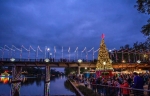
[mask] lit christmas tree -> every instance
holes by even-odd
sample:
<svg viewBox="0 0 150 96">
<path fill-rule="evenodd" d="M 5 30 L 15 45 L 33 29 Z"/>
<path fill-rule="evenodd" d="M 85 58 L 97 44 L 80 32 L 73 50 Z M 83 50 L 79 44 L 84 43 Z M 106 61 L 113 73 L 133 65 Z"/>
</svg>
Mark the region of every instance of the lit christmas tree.
<svg viewBox="0 0 150 96">
<path fill-rule="evenodd" d="M 100 47 L 98 55 L 98 60 L 96 64 L 96 70 L 99 71 L 105 71 L 103 70 L 108 71 L 113 71 L 113 68 L 111 62 L 112 64 L 110 57 L 109 59 L 109 54 L 104 41 L 104 34 L 102 34 L 102 40 L 100 46 Z"/>
</svg>

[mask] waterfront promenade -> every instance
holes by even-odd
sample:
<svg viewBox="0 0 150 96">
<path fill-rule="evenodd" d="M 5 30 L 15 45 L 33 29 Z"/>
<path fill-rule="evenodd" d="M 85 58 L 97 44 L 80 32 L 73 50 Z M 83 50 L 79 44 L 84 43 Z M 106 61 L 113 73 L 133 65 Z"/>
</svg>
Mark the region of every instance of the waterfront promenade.
<svg viewBox="0 0 150 96">
<path fill-rule="evenodd" d="M 88 79 L 83 77 L 82 79 L 79 77 L 80 78 L 76 77 L 72 80 L 75 80 L 72 82 L 76 87 L 80 86 L 84 86 L 89 89 L 96 93 L 100 93 L 99 94 L 99 95 L 96 95 L 99 96 L 100 95 L 101 96 L 110 96 L 110 94 L 114 94 L 111 96 L 122 96 L 124 92 L 124 90 L 127 90 L 128 94 L 127 96 L 149 96 L 148 94 L 150 91 L 149 89 L 148 91 L 148 84 L 150 84 L 149 80 L 148 82 L 149 78 L 148 77 L 147 81 L 145 81 L 142 89 L 134 88 L 133 85 L 128 85 L 130 86 L 126 87 L 121 86 L 125 83 L 119 83 L 118 79 L 114 80 L 116 79 L 112 80 L 108 79 L 107 80 L 103 78 L 101 79 L 102 81 L 99 85 L 98 80 L 99 79 L 96 79 L 92 77 L 93 78 L 88 78 Z M 140 83 L 143 83 L 141 82 L 137 84 L 140 85 Z M 101 91 L 99 92 L 99 88 Z M 131 79 L 134 80 L 134 79 L 135 78 Z M 87 86 L 85 85 L 86 83 L 87 85 Z"/>
</svg>

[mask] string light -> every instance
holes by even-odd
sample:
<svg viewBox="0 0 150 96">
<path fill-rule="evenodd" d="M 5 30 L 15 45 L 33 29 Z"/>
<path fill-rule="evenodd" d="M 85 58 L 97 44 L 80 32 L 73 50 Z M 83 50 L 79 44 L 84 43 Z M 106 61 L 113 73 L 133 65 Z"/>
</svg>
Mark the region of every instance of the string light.
<svg viewBox="0 0 150 96">
<path fill-rule="evenodd" d="M 10 50 L 14 51 L 14 50 L 6 45 L 3 47 L 6 47 Z"/>
<path fill-rule="evenodd" d="M 42 52 L 43 52 L 39 46 L 38 47 L 39 51 Z"/>
<path fill-rule="evenodd" d="M 70 48 L 69 46 L 68 52 L 70 52 Z"/>
<path fill-rule="evenodd" d="M 82 52 L 84 52 L 86 49 L 86 47 L 85 47 Z"/>
<path fill-rule="evenodd" d="M 13 45 L 11 46 L 14 47 L 16 50 L 20 51 L 22 50 L 18 48 Z"/>
<path fill-rule="evenodd" d="M 22 45 L 22 49 L 23 48 L 27 51 L 31 51 L 29 50 Z"/>
<path fill-rule="evenodd" d="M 90 52 L 95 48 L 93 47 L 92 49 L 87 52 Z"/>
<path fill-rule="evenodd" d="M 79 49 L 78 48 L 77 46 L 74 52 L 75 52 Z"/>
<path fill-rule="evenodd" d="M 32 46 L 29 47 L 34 51 L 36 51 L 35 48 L 34 50 Z"/>
<path fill-rule="evenodd" d="M 99 51 L 100 48 L 99 48 L 95 51 L 94 52 L 94 53 L 98 51 Z"/>
<path fill-rule="evenodd" d="M 17 52 L 14 50 L 20 51 L 20 59 L 22 56 L 23 50 L 26 50 L 28 53 L 28 59 L 30 56 L 30 52 L 31 50 L 35 52 L 35 57 L 37 58 L 39 54 L 38 51 L 43 52 L 43 50 L 39 47 L 41 46 L 37 46 L 37 48 L 35 49 L 31 46 L 28 47 L 30 48 L 27 48 L 23 45 L 21 45 L 21 48 L 15 47 L 17 46 L 12 45 L 12 47 L 10 47 L 6 45 L 3 46 L 5 47 L 0 47 L 0 49 L 2 52 L 2 58 L 4 54 L 5 57 L 4 53 L 7 53 L 3 51 L 8 51 L 11 56 L 13 56 L 11 55 L 15 53 L 12 53 L 12 51 Z M 125 53 L 128 53 L 128 59 L 130 59 L 130 55 L 129 57 L 130 54 L 134 54 L 134 59 L 137 60 L 137 53 L 138 55 L 139 53 L 138 57 L 139 56 L 138 58 L 140 58 L 140 54 L 144 54 L 148 54 L 149 50 L 145 50 L 139 49 L 141 50 L 131 49 L 132 50 L 127 49 L 115 50 L 117 49 L 112 49 L 111 52 L 111 54 L 114 54 L 117 60 L 117 57 L 118 53 L 122 53 L 122 60 L 124 59 L 123 57 Z M 95 51 L 93 46 L 90 50 L 86 50 L 88 49 L 85 47 L 84 48 L 81 52 L 80 50 L 81 54 L 81 59 L 82 57 L 82 53 L 84 52 L 86 56 L 86 60 L 88 57 L 88 53 L 92 51 L 93 59 L 94 61 L 94 56 L 95 52 L 98 52 L 99 50 L 99 48 L 96 50 Z M 74 49 L 75 55 L 75 57 L 78 58 L 78 53 L 79 49 L 77 46 L 75 50 Z M 69 60 L 70 62 L 70 48 L 69 46 L 68 51 L 67 49 L 69 56 L 68 54 Z M 64 55 L 63 51 L 64 53 L 63 45 L 62 47 L 62 51 L 61 49 L 62 55 L 62 59 L 64 58 L 63 55 Z M 56 48 L 54 45 L 54 57 L 55 59 Z"/>
</svg>

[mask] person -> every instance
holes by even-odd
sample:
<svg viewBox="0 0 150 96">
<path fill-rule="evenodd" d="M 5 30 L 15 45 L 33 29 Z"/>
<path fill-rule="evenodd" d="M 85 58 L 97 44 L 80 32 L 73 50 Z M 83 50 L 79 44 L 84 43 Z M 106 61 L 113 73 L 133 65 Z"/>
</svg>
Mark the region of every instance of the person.
<svg viewBox="0 0 150 96">
<path fill-rule="evenodd" d="M 121 86 L 122 89 L 122 92 L 123 96 L 129 96 L 129 89 L 124 88 L 122 88 L 123 87 L 127 87 L 128 88 L 129 86 L 129 85 L 126 79 L 124 79 L 124 82 Z"/>
<path fill-rule="evenodd" d="M 142 78 L 139 76 L 138 75 L 136 72 L 133 73 L 134 77 L 133 84 L 132 88 L 135 88 L 134 92 L 134 96 L 143 96 L 143 91 L 137 90 L 135 89 L 143 89 L 144 82 Z"/>
<path fill-rule="evenodd" d="M 88 82 L 86 78 L 84 81 L 85 88 L 86 87 L 88 87 Z"/>
<path fill-rule="evenodd" d="M 103 84 L 102 88 L 103 86 L 103 95 L 106 96 L 107 96 L 108 92 L 108 84 L 106 79 L 104 79 L 102 86 Z"/>
<path fill-rule="evenodd" d="M 91 86 L 93 91 L 96 92 L 96 81 L 94 77 L 91 82 Z"/>
<path fill-rule="evenodd" d="M 115 91 L 115 95 L 118 96 L 120 93 L 120 87 L 119 89 L 120 85 L 119 80 L 118 78 L 117 81 L 116 79 L 114 83 Z"/>
<path fill-rule="evenodd" d="M 130 87 L 132 85 L 132 81 L 133 81 L 131 78 L 131 76 L 128 76 L 127 79 L 127 81 Z"/>
<path fill-rule="evenodd" d="M 148 84 L 148 90 L 150 90 L 150 79 L 149 77 Z M 150 92 L 148 92 L 148 96 L 150 96 Z"/>
<path fill-rule="evenodd" d="M 102 78 L 98 78 L 96 82 L 97 86 L 97 91 L 99 95 L 102 93 L 102 85 L 101 87 L 102 82 Z"/>
</svg>

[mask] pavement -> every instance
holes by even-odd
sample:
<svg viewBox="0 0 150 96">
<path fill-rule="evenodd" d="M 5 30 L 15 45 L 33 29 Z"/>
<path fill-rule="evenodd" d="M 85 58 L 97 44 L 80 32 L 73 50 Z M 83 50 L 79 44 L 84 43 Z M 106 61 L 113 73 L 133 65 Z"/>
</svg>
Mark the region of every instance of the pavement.
<svg viewBox="0 0 150 96">
<path fill-rule="evenodd" d="M 84 83 L 74 82 L 72 82 L 75 86 L 79 86 L 80 85 L 85 86 Z M 144 85 L 143 88 L 145 90 L 148 90 L 148 85 Z M 144 96 L 147 96 L 147 92 L 145 91 L 144 92 Z M 88 88 L 91 89 L 91 86 L 89 82 Z M 134 94 L 130 94 L 130 96 L 134 96 Z"/>
</svg>

